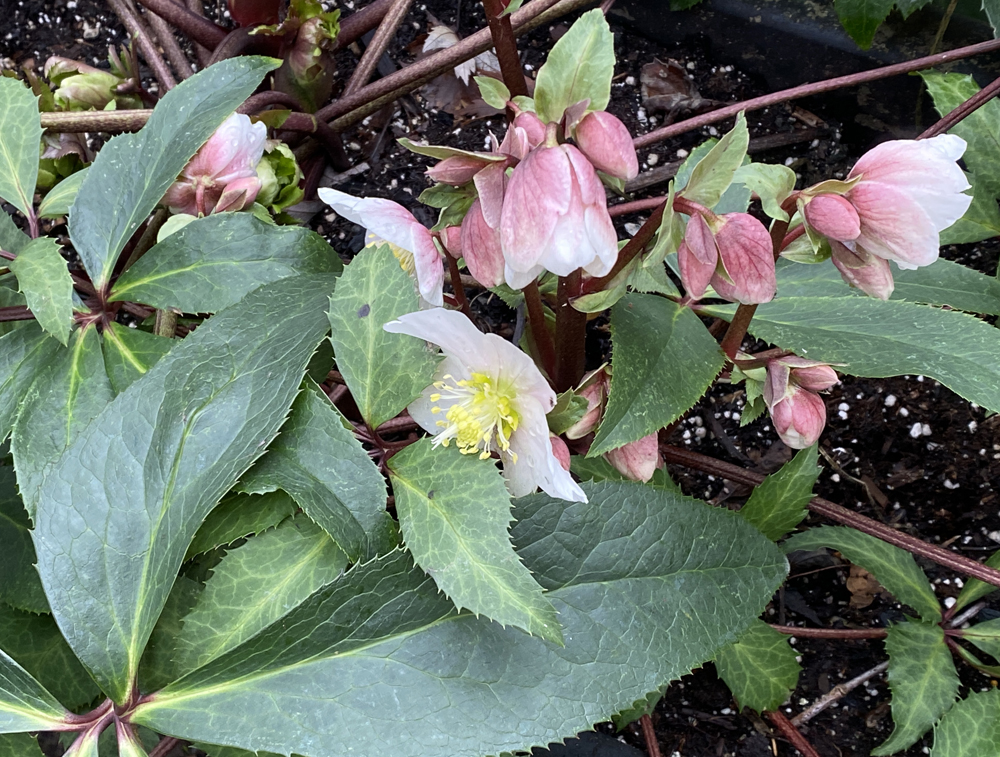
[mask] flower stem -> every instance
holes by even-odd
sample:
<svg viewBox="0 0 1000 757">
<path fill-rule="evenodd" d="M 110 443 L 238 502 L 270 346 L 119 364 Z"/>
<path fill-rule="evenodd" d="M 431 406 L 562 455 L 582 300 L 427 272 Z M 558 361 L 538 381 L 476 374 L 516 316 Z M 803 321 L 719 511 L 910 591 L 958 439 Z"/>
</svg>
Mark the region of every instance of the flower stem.
<svg viewBox="0 0 1000 757">
<path fill-rule="evenodd" d="M 555 380 L 556 391 L 561 392 L 574 388 L 583 376 L 585 368 L 585 347 L 587 314 L 574 309 L 570 302 L 582 293 L 582 270 L 578 269 L 565 277 L 560 277 L 558 287 L 558 304 L 556 314 L 556 354 L 557 360 Z"/>
<path fill-rule="evenodd" d="M 172 89 L 177 83 L 165 60 L 161 56 L 137 12 L 128 0 L 107 0 L 112 9 L 123 23 L 131 37 L 136 38 L 139 47 L 142 51 L 160 86 L 161 93 Z"/>
<path fill-rule="evenodd" d="M 399 26 L 409 11 L 413 0 L 393 0 L 393 4 L 379 25 L 370 43 L 369 43 L 343 91 L 343 97 L 354 93 L 369 82 L 379 60 L 394 37 Z"/>
<path fill-rule="evenodd" d="M 448 261 L 449 273 L 453 290 L 462 312 L 472 320 L 472 315 L 468 298 L 462 282 L 457 260 L 451 254 L 446 254 L 445 257 Z"/>
<path fill-rule="evenodd" d="M 227 35 L 227 31 L 204 17 L 193 12 L 172 0 L 137 0 L 140 4 L 150 11 L 155 13 L 186 34 L 195 42 L 208 49 L 214 49 Z"/>
<path fill-rule="evenodd" d="M 664 200 L 651 215 L 624 247 L 620 250 L 616 264 L 606 276 L 595 279 L 590 279 L 582 289 L 582 294 L 590 293 L 602 290 L 631 262 L 633 258 L 641 252 L 652 238 L 661 223 L 666 201 Z"/>
<path fill-rule="evenodd" d="M 805 757 L 820 757 L 812 746 L 783 713 L 777 710 L 773 711 L 766 711 L 763 713 L 784 737 Z"/>
<path fill-rule="evenodd" d="M 499 62 L 504 83 L 510 92 L 511 96 L 527 96 L 528 92 L 518 52 L 515 38 L 511 22 L 510 14 L 502 15 L 507 5 L 506 0 L 482 0 L 497 57 Z"/>
<path fill-rule="evenodd" d="M 537 282 L 532 282 L 522 290 L 525 298 L 529 324 L 533 340 L 542 362 L 542 367 L 549 377 L 554 379 L 556 367 L 556 356 L 551 334 L 546 324 L 544 308 Z"/>
</svg>

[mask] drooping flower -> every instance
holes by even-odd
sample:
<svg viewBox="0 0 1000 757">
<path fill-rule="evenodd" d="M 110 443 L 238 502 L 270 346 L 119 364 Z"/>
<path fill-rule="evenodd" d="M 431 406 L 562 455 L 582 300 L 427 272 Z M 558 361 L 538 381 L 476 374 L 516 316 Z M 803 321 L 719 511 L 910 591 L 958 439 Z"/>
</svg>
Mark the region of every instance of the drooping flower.
<svg viewBox="0 0 1000 757">
<path fill-rule="evenodd" d="M 357 198 L 334 189 L 322 188 L 318 190 L 320 199 L 332 207 L 339 215 L 365 228 L 369 233 L 366 243 L 383 241 L 388 243 L 404 270 L 415 277 L 419 293 L 430 305 L 443 306 L 443 262 L 430 231 L 407 210 L 395 202 L 380 198 Z"/>
<path fill-rule="evenodd" d="M 745 213 L 731 213 L 706 219 L 699 213 L 694 213 L 685 230 L 685 237 L 678 250 L 678 261 L 682 281 L 689 296 L 700 299 L 710 283 L 722 299 L 748 304 L 768 303 L 774 296 L 777 288 L 775 267 L 770 236 L 766 228 L 754 217 Z"/>
<path fill-rule="evenodd" d="M 962 192 L 970 186 L 957 161 L 964 153 L 967 143 L 956 135 L 940 135 L 926 140 L 899 140 L 882 143 L 865 154 L 853 168 L 846 181 L 859 180 L 835 200 L 830 198 L 830 193 L 804 194 L 804 217 L 816 232 L 841 243 L 851 251 L 893 261 L 904 270 L 932 264 L 939 256 L 940 233 L 962 217 L 973 199 Z"/>
<path fill-rule="evenodd" d="M 788 356 L 767 361 L 767 379 L 763 391 L 763 398 L 769 410 L 776 432 L 785 444 L 796 449 L 802 449 L 810 446 L 818 440 L 825 426 L 826 418 L 825 403 L 817 392 L 825 390 L 839 382 L 836 373 L 829 364 L 793 356 Z"/>
<path fill-rule="evenodd" d="M 648 482 L 662 462 L 659 452 L 658 441 L 658 434 L 654 432 L 638 440 L 609 451 L 603 457 L 621 474 L 634 481 Z"/>
<path fill-rule="evenodd" d="M 480 199 L 476 199 L 463 220 L 461 228 L 461 250 L 470 273 L 482 285 L 489 288 L 496 287 L 504 282 L 504 259 L 498 230 L 491 228 L 485 220 Z"/>
<path fill-rule="evenodd" d="M 830 240 L 832 262 L 840 273 L 845 282 L 871 296 L 887 301 L 894 290 L 894 279 L 888 261 L 859 248 L 852 250 L 843 244 L 834 240 Z"/>
<path fill-rule="evenodd" d="M 575 146 L 564 144 L 534 149 L 514 170 L 507 186 L 501 214 L 500 233 L 505 262 L 505 277 L 508 285 L 516 289 L 523 288 L 545 270 L 565 276 L 581 268 L 593 277 L 603 276 L 611 270 L 618 256 L 617 236 L 607 209 L 605 191 L 593 167 Z"/>
<path fill-rule="evenodd" d="M 163 201 L 174 212 L 195 215 L 207 215 L 225 210 L 239 210 L 252 205 L 261 186 L 256 169 L 262 157 L 266 139 L 266 126 L 262 123 L 253 124 L 247 115 L 233 114 L 226 119 L 183 169 L 180 177 L 167 191 Z"/>
<path fill-rule="evenodd" d="M 611 176 L 624 180 L 630 180 L 638 175 L 638 161 L 632 138 L 624 124 L 616 117 L 604 111 L 592 111 L 584 116 L 575 129 L 574 139 L 581 150 L 595 168 Z"/>
<path fill-rule="evenodd" d="M 384 325 L 386 331 L 405 334 L 437 344 L 446 356 L 437 369 L 435 382 L 408 408 L 411 415 L 424 429 L 434 434 L 435 445 L 449 446 L 453 440 L 462 453 L 488 458 L 495 452 L 501 459 L 508 488 L 514 497 L 524 496 L 540 488 L 551 496 L 572 501 L 586 502 L 586 496 L 557 458 L 550 443 L 546 415 L 555 406 L 556 396 L 531 359 L 515 346 L 496 335 L 482 333 L 460 312 L 437 308 L 405 315 Z"/>
</svg>

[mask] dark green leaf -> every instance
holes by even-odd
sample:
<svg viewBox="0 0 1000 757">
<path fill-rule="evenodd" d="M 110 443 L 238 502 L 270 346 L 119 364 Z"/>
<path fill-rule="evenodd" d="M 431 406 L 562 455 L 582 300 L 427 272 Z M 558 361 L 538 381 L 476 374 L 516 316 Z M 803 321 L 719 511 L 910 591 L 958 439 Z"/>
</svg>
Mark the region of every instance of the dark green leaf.
<svg viewBox="0 0 1000 757">
<path fill-rule="evenodd" d="M 141 131 L 114 137 L 106 143 L 89 169 L 69 213 L 70 235 L 86 269 L 98 290 L 106 286 L 119 256 L 127 241 L 160 200 L 191 157 L 216 129 L 257 87 L 267 72 L 275 68 L 278 61 L 263 57 L 241 56 L 219 62 L 196 74 L 166 93 Z"/>
<path fill-rule="evenodd" d="M 961 609 L 998 590 L 998 587 L 975 578 L 969 578 L 963 588 L 957 599 L 956 606 L 956 612 Z M 1000 550 L 992 554 L 985 562 L 986 565 L 993 568 L 1000 568 Z"/>
<path fill-rule="evenodd" d="M 33 199 L 38 171 L 39 144 L 42 136 L 42 130 L 37 100 L 31 90 L 16 78 L 0 77 L 0 197 L 10 203 L 27 216 L 33 213 Z"/>
<path fill-rule="evenodd" d="M 121 393 L 137 379 L 142 376 L 177 343 L 173 340 L 111 322 L 108 329 L 104 329 L 102 343 L 106 372 L 116 393 Z"/>
<path fill-rule="evenodd" d="M 869 535 L 848 527 L 822 526 L 793 536 L 784 543 L 786 554 L 797 550 L 810 551 L 823 548 L 831 548 L 840 552 L 846 559 L 873 574 L 883 586 L 901 602 L 913 608 L 926 620 L 939 620 L 941 616 L 940 606 L 926 576 L 909 552 Z"/>
<path fill-rule="evenodd" d="M 87 174 L 88 168 L 82 168 L 61 181 L 45 195 L 38 209 L 38 215 L 43 218 L 55 218 L 67 215 Z"/>
<path fill-rule="evenodd" d="M 295 512 L 298 507 L 290 495 L 283 491 L 276 491 L 258 495 L 236 494 L 226 498 L 210 513 L 196 534 L 185 556 L 185 560 L 219 547 L 228 546 L 238 539 L 258 534 L 277 525 Z"/>
<path fill-rule="evenodd" d="M 638 720 L 646 715 L 652 715 L 656 706 L 665 694 L 666 688 L 653 692 L 644 697 L 637 700 L 629 707 L 613 715 L 611 719 L 615 726 L 616 730 L 620 732 L 628 725 Z"/>
<path fill-rule="evenodd" d="M 279 488 L 289 493 L 300 507 L 328 533 L 352 561 L 392 549 L 397 543 L 395 523 L 386 511 L 386 489 L 384 479 L 361 445 L 347 428 L 341 415 L 315 383 L 309 381 L 294 403 L 290 417 L 265 457 L 245 475 L 238 488 L 247 493 L 262 493 Z"/>
<path fill-rule="evenodd" d="M 304 515 L 286 520 L 278 527 L 251 538 L 244 544 L 227 552 L 213 572 L 200 595 L 192 612 L 184 618 L 182 631 L 176 645 L 177 671 L 181 674 L 198 668 L 238 645 L 286 614 L 318 589 L 336 579 L 348 564 L 347 556 L 323 530 Z"/>
<path fill-rule="evenodd" d="M 642 438 L 672 422 L 697 402 L 722 368 L 725 360 L 716 342 L 699 319 L 690 309 L 681 307 L 673 301 L 653 295 L 629 294 L 612 309 L 611 323 L 615 370 L 611 381 L 610 394 L 604 417 L 588 456 L 594 456 Z"/>
<path fill-rule="evenodd" d="M 565 631 L 565 648 L 467 613 L 461 614 L 404 552 L 396 552 L 355 568 L 246 643 L 161 691 L 135 711 L 133 719 L 161 732 L 198 741 L 212 740 L 247 749 L 320 757 L 338 749 L 362 757 L 467 757 L 525 750 L 573 735 L 625 709 L 703 662 L 748 627 L 786 574 L 786 563 L 776 548 L 737 515 L 657 488 L 634 484 L 587 484 L 588 503 L 569 503 L 538 494 L 518 500 L 512 536 L 519 555 L 547 589 Z"/>
<path fill-rule="evenodd" d="M 628 479 L 616 469 L 603 457 L 589 458 L 578 455 L 574 455 L 570 457 L 571 472 L 582 481 L 628 481 Z M 679 487 L 670 477 L 665 468 L 657 468 L 647 485 L 664 487 L 678 494 L 682 493 Z"/>
<path fill-rule="evenodd" d="M 603 110 L 608 106 L 615 63 L 614 39 L 603 13 L 596 9 L 583 14 L 553 46 L 545 62 L 538 72 L 534 94 L 536 110 L 543 122 L 559 122 L 566 108 L 589 98 L 589 110 Z"/>
<path fill-rule="evenodd" d="M 399 138 L 398 143 L 406 149 L 414 153 L 442 160 L 451 157 L 473 157 L 488 162 L 499 162 L 507 159 L 500 154 L 496 154 L 468 151 L 446 146 L 422 144 L 413 142 L 407 138 Z"/>
<path fill-rule="evenodd" d="M 178 641 L 183 628 L 183 619 L 193 610 L 204 585 L 181 574 L 176 580 L 155 626 L 140 662 L 139 679 L 141 690 L 146 692 L 155 691 L 178 679 L 181 673 L 177 651 Z"/>
<path fill-rule="evenodd" d="M 0 736 L 0 757 L 44 757 L 38 743 L 37 738 L 29 734 L 20 733 L 22 734 L 7 734 Z"/>
<path fill-rule="evenodd" d="M 963 631 L 963 637 L 980 649 L 1000 661 L 1000 617 L 977 624 Z"/>
<path fill-rule="evenodd" d="M 13 254 L 19 253 L 31 240 L 29 236 L 20 230 L 11 218 L 6 212 L 0 212 L 0 249 Z"/>
<path fill-rule="evenodd" d="M 968 400 L 994 411 L 1000 411 L 1000 362 L 994 358 L 1000 353 L 1000 330 L 969 315 L 906 302 L 884 302 L 864 297 L 782 297 L 758 307 L 748 330 L 753 336 L 808 358 L 836 364 L 845 364 L 841 372 L 863 377 L 883 377 L 907 374 L 925 375 L 937 380 Z M 724 307 L 708 307 L 706 311 L 727 318 L 731 317 L 732 309 Z"/>
<path fill-rule="evenodd" d="M 20 403 L 36 376 L 39 366 L 44 365 L 59 348 L 58 343 L 46 335 L 36 323 L 30 323 L 25 326 L 10 332 L 0 337 L 0 440 L 6 439 L 14 422 Z"/>
<path fill-rule="evenodd" d="M 0 465 L 0 564 L 0 601 L 22 610 L 37 613 L 49 612 L 49 607 L 35 566 L 36 558 L 30 534 L 31 523 L 18 493 L 14 469 L 8 465 Z M 1 642 L 0 648 L 5 648 Z"/>
<path fill-rule="evenodd" d="M 35 518 L 42 487 L 48 474 L 57 467 L 62 454 L 97 415 L 104 409 L 114 396 L 111 385 L 106 373 L 96 326 L 89 325 L 74 333 L 68 349 L 58 349 L 39 365 L 36 379 L 25 395 L 21 410 L 13 428 L 11 445 L 20 489 L 25 508 L 31 518 Z"/>
<path fill-rule="evenodd" d="M 953 704 L 957 696 L 960 683 L 951 654 L 945 642 L 943 630 L 940 626 L 921 622 L 904 622 L 889 627 L 885 645 L 889 658 L 888 679 L 892 694 L 891 707 L 895 729 L 889 739 L 871 751 L 872 756 L 888 755 L 906 749 L 919 739 Z"/>
<path fill-rule="evenodd" d="M 934 733 L 934 744 L 930 757 L 994 757 L 1000 742 L 1000 690 L 994 688 L 986 692 L 972 693 L 965 699 L 958 702 L 946 712 L 937 724 Z"/>
<path fill-rule="evenodd" d="M 558 395 L 556 404 L 547 415 L 547 419 L 550 431 L 554 434 L 560 435 L 580 420 L 586 412 L 588 407 L 587 399 L 569 390 Z"/>
<path fill-rule="evenodd" d="M 42 328 L 50 333 L 62 344 L 66 346 L 73 321 L 73 286 L 66 262 L 61 256 L 58 243 L 50 237 L 41 237 L 32 240 L 22 248 L 15 259 L 8 263 L 10 270 L 16 275 L 20 290 L 25 296 L 27 304 Z"/>
<path fill-rule="evenodd" d="M 848 33 L 862 49 L 868 49 L 871 45 L 876 31 L 881 24 L 885 20 L 895 4 L 895 0 L 835 0 L 834 7 L 843 26 Z"/>
<path fill-rule="evenodd" d="M 418 565 L 430 575 L 438 586 L 458 607 L 492 619 L 503 625 L 514 625 L 532 634 L 561 645 L 563 640 L 555 610 L 513 550 L 508 529 L 511 521 L 510 497 L 496 463 L 461 454 L 457 449 L 434 447 L 431 439 L 423 439 L 394 455 L 389 464 L 397 512 L 405 542 Z"/>
<path fill-rule="evenodd" d="M 295 275 L 314 273 L 339 273 L 343 267 L 339 257 L 325 240 L 313 231 L 296 226 L 276 226 L 263 223 L 248 213 L 219 213 L 193 221 L 152 248 L 125 272 L 114 285 L 109 299 L 142 302 L 157 308 L 173 308 L 186 313 L 214 313 L 238 301 L 248 292 L 264 284 Z"/>
<path fill-rule="evenodd" d="M 63 718 L 67 712 L 51 694 L 4 651 L 0 650 L 0 734 L 27 731 L 52 730 Z"/>
<path fill-rule="evenodd" d="M 331 339 L 339 368 L 364 419 L 374 428 L 394 417 L 432 383 L 436 360 L 422 341 L 406 335 L 385 332 L 382 325 L 419 308 L 413 284 L 387 245 L 376 248 L 365 248 L 347 267 L 331 299 L 330 308 Z"/>
<path fill-rule="evenodd" d="M 100 690 L 73 654 L 50 615 L 37 615 L 25 612 L 0 604 L 0 647 L 6 652 L 40 683 L 44 686 L 66 707 L 74 709 L 90 703 L 99 696 Z"/>
<path fill-rule="evenodd" d="M 796 452 L 795 457 L 775 473 L 768 476 L 752 493 L 746 504 L 738 512 L 772 541 L 777 541 L 797 526 L 807 514 L 806 506 L 812 497 L 812 490 L 821 469 L 817 464 L 818 456 L 817 445 Z"/>
<path fill-rule="evenodd" d="M 293 277 L 262 287 L 198 328 L 106 407 L 69 447 L 42 486 L 34 534 L 40 574 L 54 612 L 72 648 L 105 691 L 119 701 L 127 697 L 144 647 L 162 608 L 191 539 L 208 512 L 276 435 L 300 384 L 305 365 L 327 328 L 322 306 L 336 280 L 331 276 Z"/>
<path fill-rule="evenodd" d="M 797 654 L 789 644 L 787 636 L 771 628 L 757 619 L 736 642 L 721 648 L 714 659 L 719 675 L 726 683 L 740 707 L 748 707 L 759 713 L 765 710 L 775 710 L 785 701 L 797 684 L 801 667 L 796 659 Z"/>
</svg>

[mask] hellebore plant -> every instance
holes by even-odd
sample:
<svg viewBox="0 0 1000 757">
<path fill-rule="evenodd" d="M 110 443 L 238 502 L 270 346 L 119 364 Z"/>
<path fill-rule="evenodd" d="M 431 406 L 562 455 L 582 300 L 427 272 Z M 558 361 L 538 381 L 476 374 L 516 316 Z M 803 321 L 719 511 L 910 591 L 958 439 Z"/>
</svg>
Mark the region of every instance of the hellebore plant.
<svg viewBox="0 0 1000 757">
<path fill-rule="evenodd" d="M 848 178 L 798 190 L 791 169 L 746 161 L 749 130 L 742 114 L 727 134 L 696 149 L 635 235 L 619 241 L 606 188 L 626 192 L 640 165 L 625 124 L 606 112 L 615 71 L 613 37 L 602 12 L 584 13 L 552 49 L 529 98 L 492 79 L 478 83 L 490 105 L 511 115 L 506 132 L 484 153 L 402 142 L 434 160 L 422 199 L 441 213 L 430 230 L 397 202 L 321 189 L 321 200 L 366 231 L 366 246 L 345 266 L 327 241 L 281 212 L 309 189 L 289 146 L 266 140 L 276 121 L 236 114 L 280 61 L 249 56 L 214 63 L 164 94 L 141 131 L 108 140 L 87 172 L 35 200 L 42 129 L 37 97 L 14 78 L 0 77 L 0 110 L 16 128 L 1 130 L 0 190 L 22 221 L 0 215 L 3 307 L 0 334 L 0 436 L 10 439 L 10 459 L 0 460 L 0 753 L 32 754 L 37 731 L 61 732 L 73 757 L 95 757 L 102 732 L 128 757 L 166 754 L 183 740 L 216 757 L 236 751 L 319 757 L 343 750 L 362 757 L 462 757 L 531 751 L 612 718 L 635 719 L 674 680 L 712 659 L 742 706 L 774 711 L 788 696 L 798 670 L 792 649 L 758 617 L 788 572 L 778 541 L 800 524 L 811 496 L 826 413 L 823 395 L 840 373 L 868 376 L 927 374 L 991 411 L 1000 411 L 997 329 L 960 311 L 989 299 L 984 275 L 937 259 L 940 233 L 969 208 L 958 137 L 886 143 L 862 157 Z M 760 487 L 738 514 L 683 495 L 663 464 L 698 457 L 671 445 L 671 434 L 717 381 L 744 385 L 743 424 L 767 412 L 781 441 L 802 451 Z M 232 14 L 262 34 L 294 33 L 295 53 L 282 64 L 320 89 L 333 21 L 312 3 L 294 3 L 283 20 L 277 4 L 232 1 Z M 461 267 L 510 307 L 513 340 L 479 330 L 481 297 L 467 298 Z M 769 694 L 756 694 L 732 660 L 759 646 L 782 658 L 793 681 L 760 664 Z M 822 511 L 873 534 L 874 550 L 916 539 L 832 504 Z M 920 553 L 988 580 L 996 572 L 931 544 Z M 518 60 L 499 9 L 491 15 L 501 69 Z M 64 218 L 73 255 L 63 255 L 40 221 Z M 891 299 L 890 259 L 907 268 L 908 299 Z M 905 749 L 923 733 L 902 717 L 892 747 Z M 948 633 L 923 605 L 924 633 Z M 746 334 L 774 347 L 743 353 Z M 846 281 L 876 298 L 853 295 Z"/>
</svg>

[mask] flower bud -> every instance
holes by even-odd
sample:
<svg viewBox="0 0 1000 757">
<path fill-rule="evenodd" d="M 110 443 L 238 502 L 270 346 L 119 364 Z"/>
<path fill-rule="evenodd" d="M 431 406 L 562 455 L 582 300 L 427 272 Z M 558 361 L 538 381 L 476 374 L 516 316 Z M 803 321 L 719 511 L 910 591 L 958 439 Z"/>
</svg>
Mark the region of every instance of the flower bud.
<svg viewBox="0 0 1000 757">
<path fill-rule="evenodd" d="M 564 440 L 557 436 L 550 434 L 549 439 L 553 454 L 561 467 L 566 471 L 570 471 L 571 457 L 569 449 Z"/>
<path fill-rule="evenodd" d="M 887 301 L 894 290 L 894 280 L 888 261 L 867 252 L 862 248 L 851 249 L 835 240 L 831 240 L 832 262 L 840 273 L 845 282 L 871 296 Z"/>
<path fill-rule="evenodd" d="M 678 249 L 678 262 L 681 278 L 688 296 L 697 299 L 703 296 L 716 271 L 719 258 L 719 249 L 711 230 L 701 214 L 697 213 L 692 215 L 686 227 L 684 239 Z"/>
<path fill-rule="evenodd" d="M 594 167 L 614 177 L 628 181 L 638 175 L 638 161 L 632 138 L 624 124 L 614 116 L 604 111 L 593 111 L 584 116 L 577 126 L 574 135 L 575 142 Z"/>
<path fill-rule="evenodd" d="M 824 401 L 816 392 L 827 389 L 838 382 L 837 375 L 829 364 L 793 356 L 788 356 L 767 361 L 767 376 L 763 391 L 763 398 L 770 412 L 775 429 L 784 443 L 793 448 L 801 449 L 816 443 L 826 423 L 826 413 Z"/>
<path fill-rule="evenodd" d="M 501 248 L 499 231 L 490 227 L 484 218 L 481 201 L 477 198 L 466 214 L 461 227 L 461 248 L 465 263 L 473 277 L 485 287 L 490 288 L 497 286 L 504 282 L 504 256 Z"/>
<path fill-rule="evenodd" d="M 806 222 L 817 232 L 829 238 L 843 241 L 856 239 L 860 234 L 860 217 L 852 204 L 842 196 L 835 194 L 821 194 L 808 200 L 805 206 L 804 211 Z"/>
<path fill-rule="evenodd" d="M 588 403 L 587 409 L 582 417 L 565 432 L 566 438 L 573 440 L 581 438 L 592 432 L 597 426 L 602 416 L 609 385 L 608 375 L 605 369 L 601 368 L 598 375 L 593 373 L 583 379 L 583 388 L 578 391 L 578 395 L 586 399 Z"/>
<path fill-rule="evenodd" d="M 512 125 L 524 129 L 528 143 L 531 148 L 537 147 L 545 141 L 546 133 L 546 126 L 535 113 L 528 111 L 522 111 L 515 116 Z"/>
<path fill-rule="evenodd" d="M 634 481 L 648 482 L 661 462 L 658 449 L 657 432 L 606 453 L 604 457 L 619 473 Z"/>
<path fill-rule="evenodd" d="M 228 183 L 216 204 L 213 212 L 238 211 L 252 205 L 261 187 L 260 179 L 256 175 L 252 177 L 240 178 Z"/>
<path fill-rule="evenodd" d="M 426 170 L 426 175 L 434 181 L 455 186 L 460 186 L 473 180 L 476 173 L 490 165 L 491 161 L 484 160 L 470 156 L 461 155 L 446 158 Z"/>
<path fill-rule="evenodd" d="M 497 149 L 497 151 L 519 161 L 524 159 L 532 148 L 528 135 L 526 130 L 513 124 L 510 124 L 503 141 Z"/>
<path fill-rule="evenodd" d="M 102 110 L 110 103 L 116 101 L 116 88 L 123 80 L 109 72 L 72 60 L 53 55 L 45 62 L 44 73 L 49 80 L 56 88 L 53 93 L 56 106 L 61 110 Z"/>
<path fill-rule="evenodd" d="M 447 226 L 439 232 L 439 238 L 446 251 L 456 260 L 462 257 L 461 230 L 461 226 Z"/>
<path fill-rule="evenodd" d="M 767 229 L 754 217 L 745 213 L 732 213 L 720 217 L 724 224 L 716 232 L 715 237 L 718 248 L 722 271 L 717 271 L 712 280 L 712 284 L 719 296 L 726 300 L 748 304 L 758 304 L 768 302 L 774 297 L 777 287 L 775 267 L 771 239 Z"/>
</svg>

